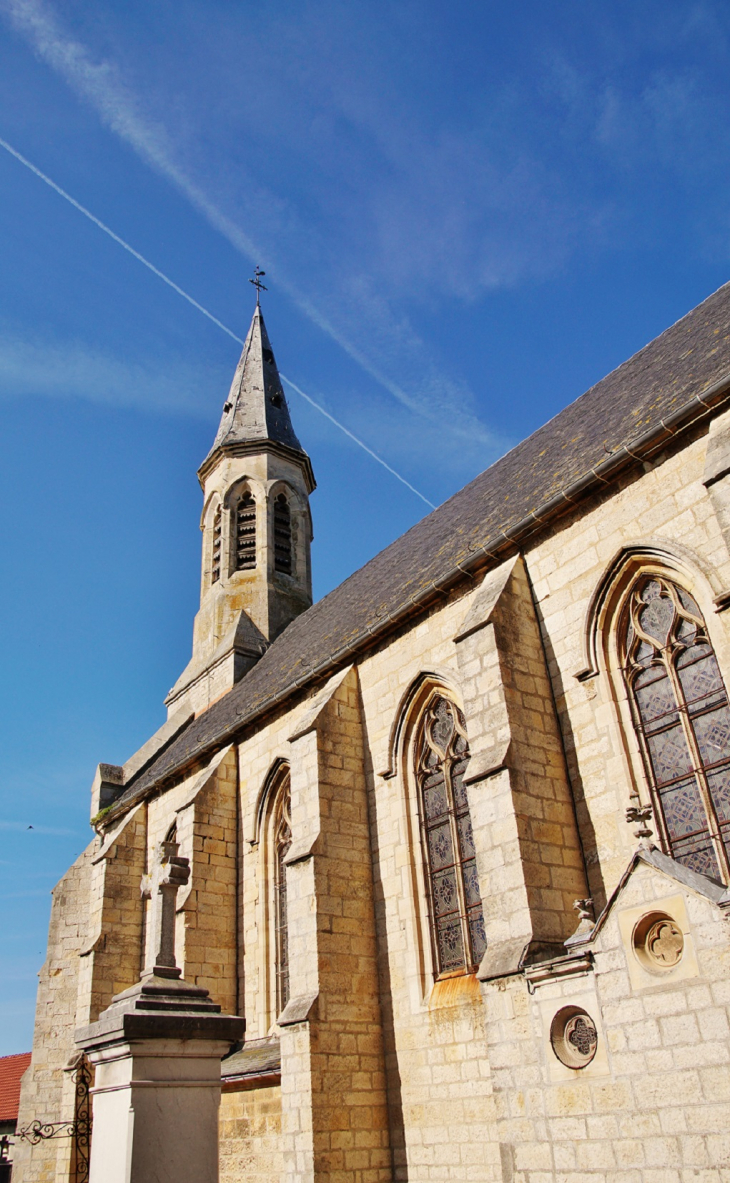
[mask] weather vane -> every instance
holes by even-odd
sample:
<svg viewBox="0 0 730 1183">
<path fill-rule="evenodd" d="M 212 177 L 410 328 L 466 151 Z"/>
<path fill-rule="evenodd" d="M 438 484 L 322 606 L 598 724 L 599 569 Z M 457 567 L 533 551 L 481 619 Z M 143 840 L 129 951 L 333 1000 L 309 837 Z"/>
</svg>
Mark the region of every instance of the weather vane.
<svg viewBox="0 0 730 1183">
<path fill-rule="evenodd" d="M 268 290 L 266 286 L 261 281 L 261 277 L 265 275 L 265 271 L 261 270 L 257 264 L 255 271 L 255 277 L 248 280 L 257 288 L 257 307 L 260 302 L 260 290 Z"/>
</svg>

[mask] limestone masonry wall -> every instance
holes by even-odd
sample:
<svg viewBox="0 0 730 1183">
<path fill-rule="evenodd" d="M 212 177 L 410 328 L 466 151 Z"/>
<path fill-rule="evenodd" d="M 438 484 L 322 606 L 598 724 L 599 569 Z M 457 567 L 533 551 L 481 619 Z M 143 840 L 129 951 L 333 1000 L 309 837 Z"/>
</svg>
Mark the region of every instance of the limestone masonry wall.
<svg viewBox="0 0 730 1183">
<path fill-rule="evenodd" d="M 269 1183 L 282 1177 L 283 1161 L 281 1146 L 281 1086 L 267 1086 L 261 1088 L 239 1091 L 224 1091 L 221 1098 L 220 1121 L 220 1183 Z"/>
<path fill-rule="evenodd" d="M 23 1078 L 17 1129 L 23 1129 L 36 1119 L 46 1123 L 72 1120 L 74 1115 L 74 1085 L 63 1068 L 76 1049 L 73 1038 L 76 1022 L 80 952 L 86 947 L 89 921 L 88 908 L 91 865 L 95 843 L 91 843 L 53 889 L 47 955 L 40 971 L 32 1061 Z M 28 1183 L 52 1183 L 68 1174 L 71 1147 L 68 1139 L 40 1142 L 36 1147 L 18 1140 L 15 1150 L 14 1177 Z"/>
<path fill-rule="evenodd" d="M 612 637 L 621 590 L 640 563 L 669 572 L 691 591 L 702 611 L 726 681 L 730 681 L 730 611 L 723 611 L 730 579 L 722 464 L 706 488 L 706 434 L 658 458 L 531 539 L 526 548 L 390 637 L 294 705 L 286 706 L 135 812 L 101 843 L 96 839 L 55 890 L 47 959 L 41 972 L 33 1060 L 23 1087 L 21 1121 L 66 1115 L 68 1083 L 61 1070 L 73 1047 L 73 1028 L 96 1014 L 145 961 L 139 882 L 155 845 L 175 822 L 182 853 L 193 860 L 190 888 L 178 898 L 178 947 L 186 978 L 204 985 L 224 1008 L 245 1014 L 248 1039 L 281 1038 L 281 1085 L 224 1092 L 221 1110 L 221 1180 L 308 1183 L 730 1183 L 730 986 L 730 931 L 718 887 L 632 857 L 637 841 L 624 819 L 626 807 L 649 796 Z M 465 712 L 471 755 L 466 777 L 488 944 L 479 972 L 436 981 L 412 747 L 425 696 L 437 686 Z M 275 991 L 271 842 L 266 829 L 271 792 L 283 767 L 291 771 L 292 845 L 286 858 L 291 998 L 280 1015 Z M 596 1033 L 593 1059 L 580 1068 L 563 1065 L 553 1048 L 551 1025 L 565 1006 L 586 1014 Z M 635 925 L 653 910 L 669 916 L 684 944 L 677 965 L 644 970 Z M 58 1143 L 18 1151 L 17 1183 L 59 1183 L 69 1175 Z M 563 945 L 578 924 L 572 902 L 589 894 L 598 913 L 609 904 L 596 936 L 569 952 Z"/>
<path fill-rule="evenodd" d="M 522 979 L 512 978 L 487 986 L 484 999 L 505 1183 L 632 1183 L 639 1180 L 654 1183 L 724 1183 L 730 1172 L 730 1056 L 728 922 L 715 905 L 643 866 L 631 879 L 594 948 L 595 971 L 541 985 L 531 998 Z M 649 911 L 661 904 L 686 926 L 685 973 L 679 969 L 647 978 L 639 987 L 630 979 L 634 961 L 630 943 L 621 932 L 621 918 L 628 913 Z M 592 1063 L 580 1071 L 563 1068 L 552 1052 L 548 1034 L 551 1017 L 566 1003 L 580 1003 L 598 1025 L 599 1049 Z"/>
</svg>

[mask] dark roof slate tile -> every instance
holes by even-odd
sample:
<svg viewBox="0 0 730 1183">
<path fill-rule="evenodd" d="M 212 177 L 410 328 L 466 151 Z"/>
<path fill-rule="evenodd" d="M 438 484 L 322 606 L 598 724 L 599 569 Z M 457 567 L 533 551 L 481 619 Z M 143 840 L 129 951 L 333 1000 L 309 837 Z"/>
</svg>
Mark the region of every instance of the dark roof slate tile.
<svg viewBox="0 0 730 1183">
<path fill-rule="evenodd" d="M 726 285 L 597 384 L 417 524 L 288 626 L 254 667 L 226 696 L 193 721 L 149 768 L 125 790 L 122 800 L 131 800 L 223 739 L 292 691 L 349 645 L 368 644 L 409 602 L 452 574 L 479 549 L 493 550 L 505 541 L 505 534 L 616 453 L 650 431 L 730 373 L 730 285 Z"/>
</svg>

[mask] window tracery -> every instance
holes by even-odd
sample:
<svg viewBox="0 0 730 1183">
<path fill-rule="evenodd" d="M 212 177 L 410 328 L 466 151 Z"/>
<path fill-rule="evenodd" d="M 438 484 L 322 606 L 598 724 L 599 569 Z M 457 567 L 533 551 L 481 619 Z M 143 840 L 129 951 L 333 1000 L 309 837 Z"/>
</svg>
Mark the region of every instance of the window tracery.
<svg viewBox="0 0 730 1183">
<path fill-rule="evenodd" d="M 419 730 L 416 743 L 416 770 L 420 816 L 433 939 L 438 974 L 475 970 L 486 949 L 485 927 L 477 871 L 471 819 L 463 778 L 469 754 L 464 718 L 457 705 L 438 693 L 428 702 Z"/>
<path fill-rule="evenodd" d="M 289 964 L 287 894 L 285 858 L 291 846 L 291 814 L 290 781 L 288 775 L 279 791 L 275 805 L 273 819 L 274 883 L 275 970 L 277 1014 L 283 1010 L 289 999 Z"/>
<path fill-rule="evenodd" d="M 236 570 L 254 569 L 256 565 L 256 503 L 250 491 L 246 490 L 241 496 L 236 508 Z"/>
<path fill-rule="evenodd" d="M 702 874 L 730 882 L 730 709 L 725 686 L 701 611 L 692 595 L 663 575 L 641 575 L 630 590 L 621 625 L 622 661 L 634 722 L 654 800 L 655 811 L 666 849 L 680 863 Z"/>
<path fill-rule="evenodd" d="M 275 570 L 291 575 L 292 567 L 292 542 L 291 513 L 288 500 L 284 493 L 279 493 L 276 497 L 274 503 L 274 536 Z"/>
</svg>

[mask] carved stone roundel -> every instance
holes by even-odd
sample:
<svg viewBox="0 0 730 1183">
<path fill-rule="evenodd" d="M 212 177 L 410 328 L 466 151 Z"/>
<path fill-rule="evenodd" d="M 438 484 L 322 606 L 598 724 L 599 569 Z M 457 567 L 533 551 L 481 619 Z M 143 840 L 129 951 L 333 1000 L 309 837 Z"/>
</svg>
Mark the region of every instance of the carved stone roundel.
<svg viewBox="0 0 730 1183">
<path fill-rule="evenodd" d="M 594 1022 L 586 1011 L 579 1007 L 571 1006 L 562 1008 L 554 1017 L 551 1025 L 550 1036 L 551 1045 L 556 1056 L 566 1067 L 574 1069 L 583 1069 L 594 1059 L 598 1045 L 598 1033 Z"/>
<path fill-rule="evenodd" d="M 681 961 L 684 951 L 685 940 L 682 931 L 673 918 L 665 913 L 655 912 L 644 916 L 635 927 L 633 937 L 634 950 L 639 960 L 647 970 L 654 973 L 670 971 Z"/>
<path fill-rule="evenodd" d="M 670 919 L 662 919 L 655 922 L 648 931 L 645 940 L 645 948 L 647 956 L 662 968 L 669 968 L 679 963 L 683 954 L 684 942 L 683 935 L 675 923 Z"/>
</svg>

